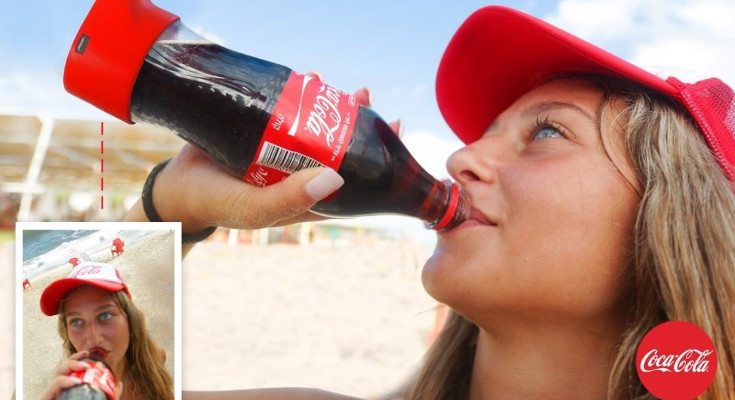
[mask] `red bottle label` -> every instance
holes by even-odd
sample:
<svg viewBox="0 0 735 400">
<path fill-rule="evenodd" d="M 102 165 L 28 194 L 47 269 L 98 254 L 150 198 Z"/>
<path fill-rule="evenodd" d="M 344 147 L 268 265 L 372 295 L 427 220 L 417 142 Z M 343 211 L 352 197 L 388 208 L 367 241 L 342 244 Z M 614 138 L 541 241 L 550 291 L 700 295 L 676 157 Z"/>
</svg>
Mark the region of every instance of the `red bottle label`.
<svg viewBox="0 0 735 400">
<path fill-rule="evenodd" d="M 114 399 L 115 397 L 116 380 L 108 368 L 107 368 L 101 363 L 89 360 L 83 360 L 82 362 L 87 364 L 88 368 L 83 371 L 73 371 L 69 373 L 69 376 L 76 377 L 82 380 L 82 382 L 86 383 L 101 390 L 106 394 L 109 399 Z"/>
<path fill-rule="evenodd" d="M 354 96 L 326 84 L 315 78 L 291 72 L 264 132 L 252 163 L 245 172 L 244 180 L 252 185 L 265 186 L 279 182 L 291 174 L 302 169 L 314 167 L 327 167 L 338 170 L 344 157 L 354 129 L 359 106 L 356 102 Z"/>
</svg>

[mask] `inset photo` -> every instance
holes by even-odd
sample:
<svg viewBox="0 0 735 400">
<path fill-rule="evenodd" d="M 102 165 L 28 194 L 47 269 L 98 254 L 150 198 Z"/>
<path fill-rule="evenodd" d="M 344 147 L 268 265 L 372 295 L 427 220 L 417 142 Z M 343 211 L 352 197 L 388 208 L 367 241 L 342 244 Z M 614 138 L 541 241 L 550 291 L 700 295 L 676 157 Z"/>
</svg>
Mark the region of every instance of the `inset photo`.
<svg viewBox="0 0 735 400">
<path fill-rule="evenodd" d="M 181 385 L 181 311 L 180 304 L 181 238 L 180 223 L 18 223 L 16 227 L 16 399 L 139 398 L 180 399 Z M 98 392 L 99 397 L 88 397 L 90 392 Z"/>
</svg>

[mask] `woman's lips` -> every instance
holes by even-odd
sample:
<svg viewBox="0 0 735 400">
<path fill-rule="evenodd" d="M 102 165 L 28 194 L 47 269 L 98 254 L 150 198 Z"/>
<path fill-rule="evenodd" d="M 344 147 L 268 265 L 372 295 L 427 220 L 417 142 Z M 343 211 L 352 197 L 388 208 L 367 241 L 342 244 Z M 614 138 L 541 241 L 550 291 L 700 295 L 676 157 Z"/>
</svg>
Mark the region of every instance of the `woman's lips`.
<svg viewBox="0 0 735 400">
<path fill-rule="evenodd" d="M 90 354 L 94 354 L 98 356 L 104 360 L 106 360 L 108 355 L 109 355 L 109 351 L 104 349 L 100 347 L 94 347 L 89 350 Z"/>
<path fill-rule="evenodd" d="M 493 226 L 497 226 L 498 225 L 494 221 L 489 218 L 482 212 L 475 208 L 474 207 L 471 211 L 468 221 L 475 221 L 475 222 L 480 224 Z"/>
<path fill-rule="evenodd" d="M 470 217 L 455 228 L 445 233 L 452 233 L 452 232 L 464 230 L 464 228 L 477 227 L 497 227 L 497 223 L 494 223 L 483 214 L 473 210 L 470 215 Z"/>
</svg>

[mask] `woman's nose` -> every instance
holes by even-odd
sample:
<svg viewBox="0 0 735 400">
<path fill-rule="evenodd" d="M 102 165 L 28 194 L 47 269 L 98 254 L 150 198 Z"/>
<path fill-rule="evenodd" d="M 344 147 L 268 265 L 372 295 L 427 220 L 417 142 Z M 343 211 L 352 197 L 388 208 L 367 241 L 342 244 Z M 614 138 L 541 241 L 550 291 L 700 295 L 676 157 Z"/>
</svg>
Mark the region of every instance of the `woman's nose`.
<svg viewBox="0 0 735 400">
<path fill-rule="evenodd" d="M 494 183 L 497 179 L 497 169 L 496 171 L 497 158 L 476 142 L 460 149 L 454 152 L 447 160 L 447 169 L 451 176 L 460 184 L 466 184 L 472 182 Z"/>
<path fill-rule="evenodd" d="M 95 345 L 100 344 L 103 338 L 102 329 L 98 326 L 95 324 L 90 324 L 89 327 L 88 334 L 88 338 L 90 342 L 91 345 Z"/>
</svg>

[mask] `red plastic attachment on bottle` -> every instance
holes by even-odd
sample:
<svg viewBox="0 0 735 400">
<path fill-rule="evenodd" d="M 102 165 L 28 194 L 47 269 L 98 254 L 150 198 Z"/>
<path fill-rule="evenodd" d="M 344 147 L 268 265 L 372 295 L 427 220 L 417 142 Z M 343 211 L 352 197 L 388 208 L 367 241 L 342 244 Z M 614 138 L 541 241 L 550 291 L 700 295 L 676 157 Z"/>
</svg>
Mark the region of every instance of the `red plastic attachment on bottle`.
<svg viewBox="0 0 735 400">
<path fill-rule="evenodd" d="M 433 228 L 434 230 L 438 231 L 442 231 L 447 227 L 454 217 L 457 211 L 459 203 L 460 194 L 458 186 L 455 184 L 451 184 L 451 188 L 450 197 L 449 203 L 443 215 Z"/>
<path fill-rule="evenodd" d="M 86 17 L 75 38 L 66 61 L 64 76 L 64 84 L 67 91 L 126 122 L 132 123 L 130 115 L 130 100 L 136 78 L 149 50 L 164 30 L 180 18 L 179 17 L 152 4 L 150 0 L 97 0 Z"/>
</svg>

